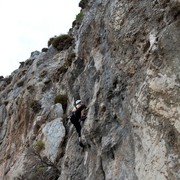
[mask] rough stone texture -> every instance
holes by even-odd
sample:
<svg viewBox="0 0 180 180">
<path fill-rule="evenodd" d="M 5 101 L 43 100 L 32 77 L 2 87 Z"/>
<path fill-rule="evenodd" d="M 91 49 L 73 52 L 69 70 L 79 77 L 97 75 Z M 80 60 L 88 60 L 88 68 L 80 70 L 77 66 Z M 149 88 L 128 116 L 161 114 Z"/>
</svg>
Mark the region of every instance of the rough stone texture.
<svg viewBox="0 0 180 180">
<path fill-rule="evenodd" d="M 45 153 L 48 158 L 52 161 L 54 162 L 58 155 L 59 147 L 62 143 L 65 136 L 65 129 L 62 122 L 61 123 L 61 119 L 56 119 L 46 124 L 42 131 L 44 135 L 45 147 Z"/>
<path fill-rule="evenodd" d="M 62 139 L 58 141 L 51 139 L 56 150 L 45 148 L 46 156 L 50 154 L 54 162 L 54 166 L 50 166 L 41 175 L 42 180 L 50 178 L 46 173 L 55 175 L 53 169 L 55 165 L 60 171 L 51 179 L 68 180 L 77 180 L 81 179 L 92 180 L 112 180 L 156 180 L 180 180 L 180 59 L 180 0 L 143 0 L 139 1 L 121 0 L 99 0 L 95 1 L 89 0 L 87 6 L 83 8 L 84 18 L 80 26 L 76 25 L 71 32 L 75 39 L 75 45 L 65 51 L 59 52 L 52 47 L 46 52 L 34 54 L 7 78 L 0 79 L 0 175 L 0 179 L 7 180 L 17 177 L 24 180 L 23 174 L 28 173 L 28 167 L 33 162 L 28 159 L 28 151 L 37 140 L 43 140 L 46 145 L 51 142 L 44 137 L 43 132 L 49 126 L 51 130 L 47 137 L 54 137 L 54 129 L 57 134 L 62 134 Z M 77 133 L 70 122 L 65 121 L 65 116 L 72 106 L 74 99 L 81 98 L 88 107 L 87 118 L 83 125 L 82 132 L 83 142 L 86 147 L 82 148 L 78 145 Z M 54 99 L 59 94 L 68 94 L 68 104 L 66 112 L 62 112 L 60 104 L 54 104 Z M 71 65 L 67 66 L 67 57 L 72 51 L 77 54 Z M 32 108 L 32 101 L 40 105 Z M 51 126 L 56 120 L 59 126 Z M 37 179 L 41 177 L 36 174 L 32 174 Z M 21 162 L 19 168 L 15 162 Z M 57 118 L 63 119 L 63 126 L 61 122 Z M 25 161 L 16 161 L 21 158 Z M 59 152 L 56 151 L 59 147 Z"/>
</svg>

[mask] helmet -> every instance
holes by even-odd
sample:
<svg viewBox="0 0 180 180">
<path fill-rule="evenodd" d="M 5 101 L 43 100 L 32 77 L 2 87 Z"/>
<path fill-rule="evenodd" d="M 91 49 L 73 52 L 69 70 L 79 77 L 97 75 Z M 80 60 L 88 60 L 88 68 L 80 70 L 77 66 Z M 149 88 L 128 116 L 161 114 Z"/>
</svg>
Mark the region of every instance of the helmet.
<svg viewBox="0 0 180 180">
<path fill-rule="evenodd" d="M 77 105 L 81 103 L 81 100 L 76 100 L 75 105 Z"/>
</svg>

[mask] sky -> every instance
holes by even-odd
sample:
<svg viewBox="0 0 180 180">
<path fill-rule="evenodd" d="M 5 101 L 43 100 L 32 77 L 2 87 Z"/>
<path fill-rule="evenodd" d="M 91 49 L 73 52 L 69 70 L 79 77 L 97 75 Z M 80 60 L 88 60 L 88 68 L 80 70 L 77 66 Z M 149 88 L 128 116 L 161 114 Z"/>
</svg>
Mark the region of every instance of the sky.
<svg viewBox="0 0 180 180">
<path fill-rule="evenodd" d="M 80 11 L 80 9 L 78 6 L 80 0 L 0 0 L 0 75 L 5 77 L 11 74 L 14 70 L 18 69 L 20 62 L 26 61 L 30 56 L 31 52 L 36 51 L 36 50 L 41 51 L 43 47 L 47 47 L 47 43 L 50 38 L 56 36 L 54 35 L 66 34 L 72 26 L 72 22 L 75 20 L 76 16 Z"/>
</svg>

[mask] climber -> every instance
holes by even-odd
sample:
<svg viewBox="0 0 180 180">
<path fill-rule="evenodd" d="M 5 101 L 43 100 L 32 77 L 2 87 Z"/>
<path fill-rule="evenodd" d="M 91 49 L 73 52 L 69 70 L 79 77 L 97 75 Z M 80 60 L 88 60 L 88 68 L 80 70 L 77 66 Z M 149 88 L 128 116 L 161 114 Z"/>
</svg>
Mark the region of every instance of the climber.
<svg viewBox="0 0 180 180">
<path fill-rule="evenodd" d="M 81 122 L 82 122 L 86 119 L 86 115 L 85 112 L 86 106 L 80 101 L 82 100 L 76 100 L 74 109 L 71 111 L 69 117 L 68 115 L 68 120 L 69 118 L 71 122 L 75 127 L 78 134 L 79 145 L 82 146 L 83 146 L 81 136 Z"/>
</svg>

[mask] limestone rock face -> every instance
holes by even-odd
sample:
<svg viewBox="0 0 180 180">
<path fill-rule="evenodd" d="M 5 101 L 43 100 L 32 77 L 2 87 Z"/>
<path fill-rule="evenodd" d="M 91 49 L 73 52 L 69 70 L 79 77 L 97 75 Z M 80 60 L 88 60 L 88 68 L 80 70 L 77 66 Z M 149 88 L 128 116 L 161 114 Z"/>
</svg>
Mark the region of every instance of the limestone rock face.
<svg viewBox="0 0 180 180">
<path fill-rule="evenodd" d="M 18 70 L 14 71 L 9 77 L 0 79 L 0 180 L 31 179 L 86 180 L 156 180 L 180 180 L 180 43 L 180 0 L 174 0 L 146 0 L 136 1 L 100 0 L 90 1 L 82 1 L 84 17 L 80 25 L 77 21 L 70 33 L 75 39 L 74 45 L 68 49 L 60 52 L 50 46 L 47 52 L 33 52 L 30 58 L 20 65 Z M 81 99 L 87 106 L 87 117 L 82 126 L 82 140 L 85 148 L 79 146 L 77 133 L 74 127 L 66 118 L 76 99 Z M 55 99 L 61 95 L 66 96 L 67 100 L 55 103 Z M 76 57 L 69 58 L 75 53 Z"/>
<path fill-rule="evenodd" d="M 61 144 L 65 135 L 65 129 L 61 120 L 60 119 L 56 119 L 46 124 L 42 131 L 44 135 L 45 143 L 45 149 L 47 156 L 51 161 L 55 161 L 56 158 L 58 154 L 59 147 Z"/>
</svg>

